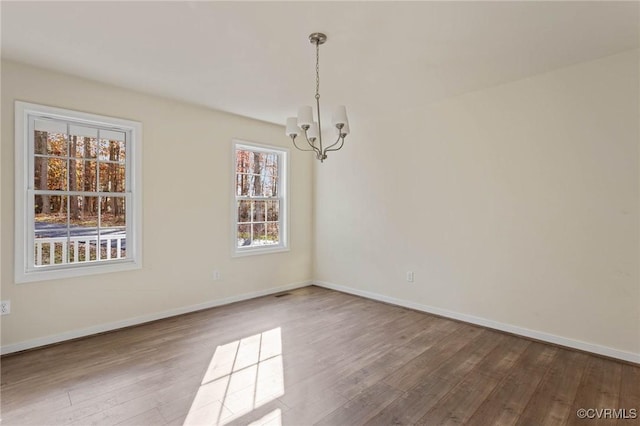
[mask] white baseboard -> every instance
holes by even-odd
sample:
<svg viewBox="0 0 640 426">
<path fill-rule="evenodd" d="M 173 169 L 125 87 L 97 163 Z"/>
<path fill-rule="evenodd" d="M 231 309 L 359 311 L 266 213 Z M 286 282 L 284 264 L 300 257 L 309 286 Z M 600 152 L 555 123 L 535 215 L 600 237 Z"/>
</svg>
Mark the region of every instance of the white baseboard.
<svg viewBox="0 0 640 426">
<path fill-rule="evenodd" d="M 198 304 L 173 309 L 114 322 L 93 326 L 88 328 L 70 331 L 54 335 L 47 336 L 0 347 L 0 354 L 2 355 L 74 339 L 145 323 L 174 316 L 246 300 L 294 289 L 308 286 L 312 284 L 312 280 L 295 283 L 281 286 L 210 301 Z"/>
<path fill-rule="evenodd" d="M 314 281 L 313 284 L 322 287 L 367 298 L 445 317 L 526 337 L 588 352 L 635 363 L 640 363 L 640 354 L 618 350 L 608 347 L 572 339 L 551 334 L 499 322 L 488 319 L 451 311 L 431 306 L 386 296 L 380 294 L 322 281 Z"/>
</svg>

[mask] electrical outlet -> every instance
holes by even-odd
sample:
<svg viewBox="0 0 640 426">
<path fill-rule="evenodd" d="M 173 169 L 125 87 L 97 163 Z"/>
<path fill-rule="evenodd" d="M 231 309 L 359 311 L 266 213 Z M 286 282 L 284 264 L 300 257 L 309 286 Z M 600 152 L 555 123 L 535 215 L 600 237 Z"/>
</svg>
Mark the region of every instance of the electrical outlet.
<svg viewBox="0 0 640 426">
<path fill-rule="evenodd" d="M 11 308 L 10 300 L 5 300 L 7 301 L 0 301 L 0 314 L 2 315 L 6 315 L 10 314 Z"/>
<path fill-rule="evenodd" d="M 214 281 L 218 281 L 222 279 L 220 271 L 216 270 L 214 270 L 213 273 L 213 279 Z"/>
<path fill-rule="evenodd" d="M 408 271 L 406 274 L 406 278 L 407 282 L 411 282 L 410 283 L 414 282 L 414 272 L 412 271 Z"/>
</svg>

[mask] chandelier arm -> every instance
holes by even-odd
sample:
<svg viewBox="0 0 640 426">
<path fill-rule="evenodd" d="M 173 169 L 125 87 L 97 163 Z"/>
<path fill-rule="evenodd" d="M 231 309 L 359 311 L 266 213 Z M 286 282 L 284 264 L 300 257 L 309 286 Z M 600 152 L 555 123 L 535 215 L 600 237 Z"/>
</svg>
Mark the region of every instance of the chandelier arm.
<svg viewBox="0 0 640 426">
<path fill-rule="evenodd" d="M 330 149 L 337 145 L 340 141 L 344 139 L 341 135 L 338 135 L 338 137 L 334 143 L 330 145 L 325 148 L 325 151 L 334 151 L 340 149 Z"/>
<path fill-rule="evenodd" d="M 298 146 L 297 145 L 295 141 L 295 138 L 292 138 L 292 141 L 294 145 L 294 147 L 301 151 L 315 151 L 312 149 L 305 149 L 301 148 Z"/>
<path fill-rule="evenodd" d="M 341 149 L 343 147 L 344 143 L 344 138 L 343 136 L 339 136 L 337 141 L 333 144 L 326 148 L 324 152 L 337 151 Z M 339 147 L 335 148 L 330 148 L 334 146 L 339 143 L 337 142 L 341 142 L 340 143 Z"/>
<path fill-rule="evenodd" d="M 312 149 L 312 150 L 318 154 L 322 153 L 321 152 L 309 139 L 307 135 L 307 130 L 304 131 L 305 138 L 308 144 Z"/>
</svg>

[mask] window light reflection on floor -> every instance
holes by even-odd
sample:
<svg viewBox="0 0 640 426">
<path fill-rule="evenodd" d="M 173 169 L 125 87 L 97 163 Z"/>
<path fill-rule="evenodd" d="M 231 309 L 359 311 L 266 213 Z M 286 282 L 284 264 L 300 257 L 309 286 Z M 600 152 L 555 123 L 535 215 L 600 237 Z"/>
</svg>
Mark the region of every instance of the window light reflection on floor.
<svg viewBox="0 0 640 426">
<path fill-rule="evenodd" d="M 279 327 L 217 347 L 184 422 L 184 426 L 209 425 L 224 425 L 283 395 L 284 391 L 283 362 L 282 355 L 281 330 Z M 281 416 L 278 409 L 263 418 L 271 424 L 279 425 Z"/>
</svg>

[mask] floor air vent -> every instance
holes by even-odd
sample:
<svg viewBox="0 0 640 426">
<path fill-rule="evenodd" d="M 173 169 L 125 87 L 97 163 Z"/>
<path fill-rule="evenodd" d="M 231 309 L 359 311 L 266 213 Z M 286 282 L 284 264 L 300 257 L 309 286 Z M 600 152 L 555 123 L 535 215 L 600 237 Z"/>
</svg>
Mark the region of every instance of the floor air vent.
<svg viewBox="0 0 640 426">
<path fill-rule="evenodd" d="M 290 293 L 281 293 L 274 296 L 274 297 L 278 298 L 288 296 L 292 294 Z"/>
</svg>

